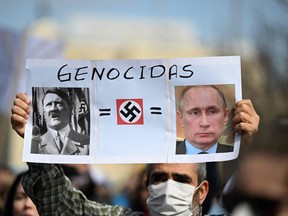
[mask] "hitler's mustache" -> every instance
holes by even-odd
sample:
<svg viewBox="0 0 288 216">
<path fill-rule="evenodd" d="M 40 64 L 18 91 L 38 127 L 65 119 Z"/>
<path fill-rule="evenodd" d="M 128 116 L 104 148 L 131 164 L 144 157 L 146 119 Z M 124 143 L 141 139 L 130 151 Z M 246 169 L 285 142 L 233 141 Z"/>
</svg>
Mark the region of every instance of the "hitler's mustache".
<svg viewBox="0 0 288 216">
<path fill-rule="evenodd" d="M 58 110 L 51 110 L 53 111 L 49 111 L 48 116 L 51 117 L 59 117 L 60 115 L 60 111 Z"/>
</svg>

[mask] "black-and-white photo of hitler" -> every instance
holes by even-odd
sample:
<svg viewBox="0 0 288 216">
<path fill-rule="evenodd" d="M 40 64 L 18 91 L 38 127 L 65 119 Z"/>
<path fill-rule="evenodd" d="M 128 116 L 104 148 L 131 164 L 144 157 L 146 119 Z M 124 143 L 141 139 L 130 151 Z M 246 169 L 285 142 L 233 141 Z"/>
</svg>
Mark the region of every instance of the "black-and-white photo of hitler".
<svg viewBox="0 0 288 216">
<path fill-rule="evenodd" d="M 90 117 L 89 88 L 58 88 L 32 87 L 33 126 L 32 131 L 31 153 L 34 154 L 68 155 L 89 155 L 90 133 Z"/>
<path fill-rule="evenodd" d="M 176 154 L 184 154 L 188 155 L 195 154 L 203 154 L 220 153 L 233 152 L 234 148 L 234 141 L 235 135 L 233 131 L 232 124 L 233 113 L 234 113 L 233 107 L 235 103 L 235 86 L 230 84 L 224 85 L 205 85 L 183 86 L 177 86 L 175 89 L 175 96 L 177 100 L 176 108 L 177 112 L 177 135 Z"/>
</svg>

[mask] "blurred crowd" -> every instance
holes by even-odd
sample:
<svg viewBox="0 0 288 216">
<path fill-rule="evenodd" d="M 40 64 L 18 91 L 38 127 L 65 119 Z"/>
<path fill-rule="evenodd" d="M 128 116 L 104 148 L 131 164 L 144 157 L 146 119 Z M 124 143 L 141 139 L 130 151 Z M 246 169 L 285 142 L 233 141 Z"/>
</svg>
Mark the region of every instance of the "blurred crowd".
<svg viewBox="0 0 288 216">
<path fill-rule="evenodd" d="M 65 173 L 75 187 L 83 192 L 88 199 L 101 203 L 120 205 L 126 206 L 138 211 L 142 211 L 148 213 L 146 205 L 147 193 L 145 184 L 146 176 L 145 168 L 141 169 L 137 169 L 119 191 L 115 192 L 114 186 L 111 183 L 104 175 L 102 170 L 95 171 L 95 167 L 91 168 L 90 165 L 84 164 L 67 164 L 62 166 Z M 31 215 L 38 215 L 37 210 L 35 206 L 25 193 L 21 185 L 21 178 L 22 172 L 16 172 L 6 166 L 2 166 L 0 169 L 0 216 L 6 215 L 13 216 L 22 215 L 24 211 L 30 211 Z M 16 204 L 22 201 L 22 205 Z M 16 212 L 17 206 L 19 210 Z"/>
<path fill-rule="evenodd" d="M 274 215 L 281 216 L 288 215 L 288 155 L 286 151 L 282 153 L 264 150 L 251 150 L 239 162 L 237 171 L 223 184 L 216 181 L 222 178 L 216 171 L 210 180 L 211 198 L 207 198 L 206 202 L 203 206 L 203 213 L 210 214 L 219 211 L 225 211 L 234 215 L 243 215 L 247 216 L 251 215 Z M 80 189 L 89 199 L 102 203 L 125 206 L 137 211 L 144 212 L 145 215 L 149 215 L 146 203 L 148 194 L 145 183 L 146 179 L 146 168 L 139 169 L 132 174 L 121 190 L 116 193 L 111 190 L 112 186 L 107 179 L 95 176 L 95 172 L 91 172 L 89 165 L 64 165 L 63 167 L 66 174 L 76 188 Z M 14 216 L 21 215 L 19 212 L 29 209 L 37 215 L 37 210 L 31 201 L 25 194 L 20 182 L 21 173 L 16 173 L 3 165 L 0 169 L 0 199 L 1 215 L 9 215 Z M 20 201 L 24 204 L 19 205 Z M 3 214 L 4 208 L 6 213 Z"/>
</svg>

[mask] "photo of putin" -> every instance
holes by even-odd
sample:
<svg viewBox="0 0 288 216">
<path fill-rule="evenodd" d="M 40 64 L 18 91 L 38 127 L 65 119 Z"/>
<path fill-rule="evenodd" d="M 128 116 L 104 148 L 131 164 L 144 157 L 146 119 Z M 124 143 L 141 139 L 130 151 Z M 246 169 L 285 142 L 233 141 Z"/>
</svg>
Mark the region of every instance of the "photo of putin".
<svg viewBox="0 0 288 216">
<path fill-rule="evenodd" d="M 177 141 L 176 148 L 176 154 L 205 154 L 218 153 L 233 152 L 233 144 L 221 143 L 219 139 L 223 134 L 229 120 L 230 110 L 227 105 L 226 99 L 224 93 L 215 85 L 196 85 L 194 86 L 187 86 L 183 88 L 179 96 L 177 112 L 177 118 L 184 136 L 184 140 Z"/>
<path fill-rule="evenodd" d="M 90 131 L 89 93 L 88 89 L 74 88 L 33 88 L 32 91 L 33 121 L 31 153 L 59 155 L 89 155 L 89 150 L 90 139 L 89 135 Z"/>
</svg>

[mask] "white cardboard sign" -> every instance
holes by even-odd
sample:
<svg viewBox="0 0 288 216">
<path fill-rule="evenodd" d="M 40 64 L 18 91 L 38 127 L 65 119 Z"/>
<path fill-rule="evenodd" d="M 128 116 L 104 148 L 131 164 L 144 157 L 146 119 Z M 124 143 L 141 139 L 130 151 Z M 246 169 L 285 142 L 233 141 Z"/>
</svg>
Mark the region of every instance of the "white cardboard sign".
<svg viewBox="0 0 288 216">
<path fill-rule="evenodd" d="M 152 59 L 130 60 L 98 60 L 28 59 L 26 64 L 27 76 L 27 93 L 31 101 L 31 114 L 26 128 L 23 157 L 24 161 L 51 163 L 146 163 L 224 161 L 234 159 L 238 156 L 240 145 L 240 135 L 234 134 L 226 135 L 230 131 L 228 124 L 219 142 L 233 147 L 233 151 L 224 153 L 198 154 L 176 154 L 176 140 L 180 137 L 184 139 L 182 130 L 177 123 L 176 107 L 179 93 L 185 86 L 212 85 L 220 88 L 228 102 L 228 107 L 232 108 L 235 102 L 242 98 L 240 56 L 228 56 L 226 57 L 186 58 L 178 59 Z M 43 98 L 49 89 L 57 89 L 66 93 L 70 102 L 66 113 L 69 113 L 69 135 L 64 132 L 61 141 L 64 137 L 64 145 L 56 154 L 56 148 L 55 134 L 48 124 L 49 114 L 56 122 L 61 120 L 56 110 L 45 116 L 45 106 Z"/>
</svg>

